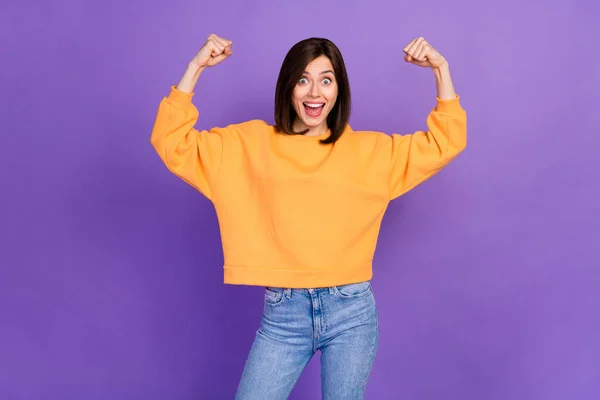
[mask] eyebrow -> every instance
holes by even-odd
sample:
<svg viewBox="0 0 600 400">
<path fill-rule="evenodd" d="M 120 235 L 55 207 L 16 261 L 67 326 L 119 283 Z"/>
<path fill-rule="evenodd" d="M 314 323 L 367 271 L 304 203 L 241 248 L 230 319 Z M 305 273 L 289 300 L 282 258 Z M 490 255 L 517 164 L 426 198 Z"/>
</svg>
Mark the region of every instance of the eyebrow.
<svg viewBox="0 0 600 400">
<path fill-rule="evenodd" d="M 335 73 L 331 70 L 327 70 L 322 72 L 321 71 L 320 75 L 326 74 L 328 73 L 333 73 L 331 74 Z M 309 75 L 311 75 L 306 71 L 304 71 L 304 74 Z"/>
</svg>

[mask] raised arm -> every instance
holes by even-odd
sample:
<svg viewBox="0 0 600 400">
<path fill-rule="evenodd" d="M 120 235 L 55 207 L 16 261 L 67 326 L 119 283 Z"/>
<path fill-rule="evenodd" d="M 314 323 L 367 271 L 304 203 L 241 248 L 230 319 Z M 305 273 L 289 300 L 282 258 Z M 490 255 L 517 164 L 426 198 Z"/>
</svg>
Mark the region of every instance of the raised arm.
<svg viewBox="0 0 600 400">
<path fill-rule="evenodd" d="M 231 42 L 211 34 L 189 65 L 177 86 L 173 86 L 168 96 L 162 99 L 159 105 L 151 136 L 151 143 L 161 159 L 171 172 L 198 190 L 210 199 L 219 172 L 223 150 L 223 137 L 224 129 L 214 129 L 207 131 L 198 131 L 194 127 L 198 119 L 198 111 L 192 102 L 195 87 L 202 72 L 207 68 L 218 64 L 231 55 Z"/>
<path fill-rule="evenodd" d="M 231 48 L 232 42 L 221 38 L 212 33 L 197 54 L 190 62 L 186 71 L 182 77 L 176 88 L 180 91 L 188 93 L 193 93 L 195 87 L 202 72 L 208 67 L 214 66 L 222 62 L 232 54 Z"/>
<path fill-rule="evenodd" d="M 436 79 L 437 97 L 442 100 L 449 100 L 453 99 L 457 96 L 454 89 L 447 60 L 423 38 L 420 37 L 415 39 L 405 46 L 403 50 L 406 53 L 404 57 L 405 61 L 418 66 L 432 69 Z"/>
<path fill-rule="evenodd" d="M 431 68 L 434 74 L 437 89 L 436 104 L 426 119 L 427 130 L 407 135 L 394 134 L 385 139 L 386 153 L 390 163 L 390 199 L 396 198 L 410 190 L 439 171 L 465 149 L 467 138 L 467 122 L 465 110 L 461 107 L 459 98 L 454 89 L 447 60 L 441 54 L 422 38 L 417 38 L 412 41 L 403 49 L 406 54 L 404 60 L 418 66 Z"/>
</svg>

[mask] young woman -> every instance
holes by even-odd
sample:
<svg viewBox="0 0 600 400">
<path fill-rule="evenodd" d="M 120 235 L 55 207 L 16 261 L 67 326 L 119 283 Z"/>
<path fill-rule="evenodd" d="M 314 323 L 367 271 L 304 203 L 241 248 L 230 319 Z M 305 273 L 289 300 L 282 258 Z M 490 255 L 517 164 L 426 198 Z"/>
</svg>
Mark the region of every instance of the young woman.
<svg viewBox="0 0 600 400">
<path fill-rule="evenodd" d="M 229 284 L 265 286 L 264 311 L 237 390 L 236 399 L 286 399 L 315 351 L 321 351 L 322 398 L 327 399 L 359 399 L 363 397 L 378 345 L 378 316 L 371 286 L 372 262 L 381 221 L 389 202 L 435 174 L 466 147 L 466 115 L 454 90 L 446 59 L 422 38 L 414 39 L 404 47 L 406 62 L 432 69 L 437 89 L 435 104 L 426 121 L 428 129 L 404 135 L 352 130 L 348 123 L 351 105 L 349 82 L 341 53 L 331 41 L 319 38 L 303 40 L 292 47 L 283 61 L 276 87 L 274 125 L 256 120 L 200 131 L 194 129 L 199 113 L 191 102 L 197 81 L 206 68 L 217 65 L 232 54 L 230 41 L 211 34 L 187 69 L 180 81 L 160 103 L 150 141 L 168 169 L 211 200 L 218 216 L 224 255 L 224 283 Z"/>
</svg>

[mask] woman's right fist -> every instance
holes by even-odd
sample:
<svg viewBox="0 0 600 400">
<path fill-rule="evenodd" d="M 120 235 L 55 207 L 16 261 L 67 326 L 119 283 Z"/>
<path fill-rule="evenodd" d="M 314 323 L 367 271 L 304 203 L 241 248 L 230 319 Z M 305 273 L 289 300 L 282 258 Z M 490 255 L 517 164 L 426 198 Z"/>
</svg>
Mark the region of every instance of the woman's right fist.
<svg viewBox="0 0 600 400">
<path fill-rule="evenodd" d="M 232 42 L 228 40 L 221 38 L 212 33 L 197 54 L 192 60 L 190 64 L 197 68 L 202 69 L 214 66 L 220 63 L 232 54 L 231 48 Z"/>
</svg>

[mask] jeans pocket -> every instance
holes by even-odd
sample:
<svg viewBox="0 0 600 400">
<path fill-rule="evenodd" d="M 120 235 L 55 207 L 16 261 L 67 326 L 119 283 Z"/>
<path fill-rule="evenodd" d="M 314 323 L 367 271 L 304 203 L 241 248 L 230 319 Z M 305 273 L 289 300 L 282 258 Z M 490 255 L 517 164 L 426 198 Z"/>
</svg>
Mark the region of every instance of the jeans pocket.
<svg viewBox="0 0 600 400">
<path fill-rule="evenodd" d="M 370 281 L 361 282 L 337 286 L 333 287 L 335 293 L 338 298 L 351 299 L 355 298 L 359 298 L 370 294 L 372 290 Z"/>
<path fill-rule="evenodd" d="M 278 305 L 282 303 L 284 299 L 284 289 L 280 288 L 266 287 L 265 290 L 265 303 L 271 305 Z"/>
</svg>

